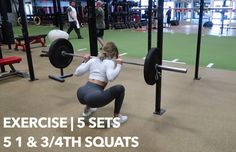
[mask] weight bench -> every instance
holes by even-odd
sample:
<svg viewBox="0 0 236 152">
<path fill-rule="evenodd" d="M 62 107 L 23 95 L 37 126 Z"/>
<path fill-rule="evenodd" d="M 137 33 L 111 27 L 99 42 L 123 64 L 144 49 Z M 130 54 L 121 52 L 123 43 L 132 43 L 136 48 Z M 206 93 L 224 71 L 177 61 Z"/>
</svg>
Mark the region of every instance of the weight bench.
<svg viewBox="0 0 236 152">
<path fill-rule="evenodd" d="M 25 75 L 27 74 L 16 70 L 13 65 L 13 64 L 18 63 L 20 63 L 22 60 L 22 58 L 14 56 L 10 57 L 2 58 L 0 60 L 0 66 L 2 66 L 9 65 L 9 66 L 11 70 L 10 72 L 6 73 L 0 74 L 0 79 L 6 78 L 7 77 L 12 76 L 14 75 L 19 76 L 24 78 L 28 76 Z"/>
<path fill-rule="evenodd" d="M 46 45 L 45 46 L 46 42 L 46 38 L 47 34 L 43 34 L 41 35 L 35 35 L 29 36 L 29 43 L 32 44 L 40 43 L 42 47 L 45 47 Z M 22 41 L 24 41 L 24 37 L 22 36 L 17 36 L 19 37 L 15 37 L 15 50 L 18 50 L 18 47 L 22 47 L 22 48 L 24 52 L 26 51 L 25 42 Z"/>
</svg>

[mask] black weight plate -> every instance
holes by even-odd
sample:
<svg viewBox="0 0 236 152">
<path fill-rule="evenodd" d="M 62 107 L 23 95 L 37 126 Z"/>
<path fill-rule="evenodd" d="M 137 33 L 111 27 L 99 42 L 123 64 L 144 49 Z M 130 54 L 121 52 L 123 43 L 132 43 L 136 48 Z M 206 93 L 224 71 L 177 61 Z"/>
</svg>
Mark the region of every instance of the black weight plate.
<svg viewBox="0 0 236 152">
<path fill-rule="evenodd" d="M 149 85 L 154 85 L 156 82 L 156 64 L 159 63 L 158 49 L 156 48 L 151 48 L 147 54 L 145 59 L 144 68 L 144 76 L 145 82 Z"/>
<path fill-rule="evenodd" d="M 63 51 L 67 53 L 71 53 L 73 54 L 74 52 L 72 44 L 67 40 L 65 39 L 58 39 L 54 41 L 53 41 L 50 46 L 49 49 L 49 54 L 48 52 L 50 62 L 54 67 L 59 68 L 65 68 L 72 62 L 73 58 L 73 56 L 63 55 L 62 54 Z"/>
</svg>

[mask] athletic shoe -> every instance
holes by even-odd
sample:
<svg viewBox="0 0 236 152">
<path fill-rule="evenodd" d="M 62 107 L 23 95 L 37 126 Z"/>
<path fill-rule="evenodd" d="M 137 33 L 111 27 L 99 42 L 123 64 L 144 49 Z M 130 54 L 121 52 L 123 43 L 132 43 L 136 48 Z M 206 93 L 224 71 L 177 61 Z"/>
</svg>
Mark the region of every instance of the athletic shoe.
<svg viewBox="0 0 236 152">
<path fill-rule="evenodd" d="M 98 108 L 88 108 L 90 109 L 85 109 L 82 115 L 84 117 L 88 117 L 94 113 L 97 109 Z"/>
<path fill-rule="evenodd" d="M 118 121 L 121 125 L 122 124 L 128 121 L 128 116 L 126 116 L 119 114 L 118 119 L 119 117 Z M 114 125 L 112 122 L 112 127 Z M 114 118 L 116 118 L 115 116 Z"/>
<path fill-rule="evenodd" d="M 79 37 L 77 38 L 79 39 L 85 39 L 81 36 Z"/>
</svg>

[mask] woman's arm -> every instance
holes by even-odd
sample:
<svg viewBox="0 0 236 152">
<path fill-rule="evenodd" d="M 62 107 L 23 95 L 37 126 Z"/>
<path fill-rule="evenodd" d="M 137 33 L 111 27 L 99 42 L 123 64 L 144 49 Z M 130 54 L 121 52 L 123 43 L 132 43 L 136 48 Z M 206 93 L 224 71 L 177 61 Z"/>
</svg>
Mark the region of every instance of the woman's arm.
<svg viewBox="0 0 236 152">
<path fill-rule="evenodd" d="M 120 64 L 122 63 L 118 63 L 115 67 L 115 64 L 112 60 L 111 62 L 107 62 L 107 63 L 106 67 L 107 65 L 106 75 L 109 81 L 112 81 L 116 79 L 116 78 L 119 74 L 121 70 L 122 65 Z"/>
<path fill-rule="evenodd" d="M 93 61 L 92 60 L 93 59 L 88 60 L 87 62 L 83 62 L 80 66 L 77 67 L 74 73 L 75 76 L 80 76 L 84 74 L 88 71 L 89 71 L 90 66 Z"/>
</svg>

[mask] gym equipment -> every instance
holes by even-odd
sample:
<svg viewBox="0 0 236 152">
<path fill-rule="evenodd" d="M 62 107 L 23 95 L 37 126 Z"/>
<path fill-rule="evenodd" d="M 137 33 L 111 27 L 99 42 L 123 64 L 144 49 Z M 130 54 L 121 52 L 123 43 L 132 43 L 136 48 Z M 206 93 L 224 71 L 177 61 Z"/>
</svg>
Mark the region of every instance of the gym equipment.
<svg viewBox="0 0 236 152">
<path fill-rule="evenodd" d="M 203 27 L 210 28 L 213 26 L 213 22 L 212 21 L 208 21 L 204 23 L 203 26 Z"/>
<path fill-rule="evenodd" d="M 138 6 L 138 2 L 126 1 L 114 1 L 111 3 L 113 8 L 114 8 L 111 13 L 111 20 L 112 28 L 117 29 L 133 28 L 137 29 L 139 26 L 140 22 L 141 21 L 137 20 L 139 14 L 140 13 L 132 10 L 131 10 L 134 6 Z M 132 23 L 133 22 L 135 23 Z"/>
<path fill-rule="evenodd" d="M 61 69 L 62 73 L 61 76 L 53 76 L 49 75 L 49 78 L 56 80 L 60 82 L 65 82 L 64 78 L 72 76 L 74 74 L 70 74 L 65 76 L 63 74 L 63 68 L 65 68 L 70 65 L 72 61 L 74 56 L 79 57 L 83 57 L 83 56 L 75 54 L 73 54 L 74 52 L 72 44 L 67 40 L 65 39 L 57 39 L 50 45 L 49 50 L 49 59 L 51 64 L 55 67 Z M 161 70 L 165 70 L 182 73 L 187 73 L 187 69 L 160 65 L 156 64 L 160 61 L 158 56 L 160 51 L 156 48 L 151 48 L 147 54 L 144 64 L 132 62 L 124 61 L 122 62 L 125 64 L 135 65 L 140 66 L 144 66 L 144 76 L 145 82 L 149 85 L 154 85 L 158 79 L 161 75 L 159 74 Z"/>
<path fill-rule="evenodd" d="M 10 72 L 6 73 L 0 75 L 0 80 L 8 77 L 16 75 L 17 76 L 23 77 L 24 78 L 28 77 L 27 74 L 16 70 L 13 65 L 13 64 L 18 63 L 20 63 L 22 60 L 22 58 L 14 56 L 10 56 L 12 57 L 8 57 L 2 58 L 0 60 L 0 65 L 1 67 L 6 65 L 10 65 L 9 66 L 11 70 Z"/>
<path fill-rule="evenodd" d="M 178 26 L 179 25 L 179 21 L 177 20 L 171 20 L 170 23 L 172 26 Z"/>
<path fill-rule="evenodd" d="M 1 26 L 2 32 L 3 43 L 6 44 L 13 44 L 15 43 L 14 39 L 14 35 L 12 23 L 11 23 L 7 21 L 3 21 Z"/>
<path fill-rule="evenodd" d="M 34 23 L 36 25 L 41 25 L 41 18 L 38 16 L 33 16 L 33 18 L 27 20 L 28 23 Z M 21 24 L 22 20 L 21 22 L 21 17 L 18 17 L 17 20 L 18 25 L 22 26 L 22 22 Z M 32 17 L 32 16 L 31 15 L 31 17 Z"/>
<path fill-rule="evenodd" d="M 146 83 L 148 83 L 150 85 L 154 85 L 156 82 L 156 77 L 157 79 L 156 75 L 157 73 L 155 72 L 157 71 L 151 70 L 156 68 L 156 63 L 158 63 L 157 60 L 158 60 L 157 56 L 158 54 L 158 50 L 155 48 L 151 48 L 148 53 L 145 59 L 144 77 Z"/>
<path fill-rule="evenodd" d="M 64 68 L 68 66 L 72 61 L 73 60 L 73 56 L 63 56 L 62 53 L 63 51 L 68 53 L 72 53 L 74 52 L 72 44 L 67 40 L 65 39 L 58 39 L 54 41 L 53 41 L 49 48 L 49 49 L 48 53 L 50 62 L 54 67 L 59 68 Z"/>
<path fill-rule="evenodd" d="M 48 36 L 47 34 L 49 41 L 50 39 L 50 42 L 56 41 L 55 40 L 60 38 L 67 39 L 69 38 L 69 34 L 66 32 L 61 30 L 55 29 L 50 31 L 49 30 Z"/>
<path fill-rule="evenodd" d="M 29 43 L 32 44 L 40 43 L 42 47 L 45 47 L 46 41 L 46 36 L 48 35 L 44 34 L 40 34 L 42 35 L 32 35 L 28 37 L 29 39 Z M 25 43 L 24 41 L 24 37 L 22 36 L 17 36 L 19 37 L 15 37 L 15 42 L 16 40 L 15 45 L 15 50 L 18 50 L 19 45 L 21 48 L 22 46 L 22 48 L 25 53 L 26 49 Z"/>
<path fill-rule="evenodd" d="M 74 52 L 72 44 L 67 40 L 65 39 L 58 39 L 54 41 L 53 41 L 49 48 L 48 54 L 50 62 L 53 66 L 60 69 L 60 76 L 55 76 L 49 75 L 49 78 L 60 82 L 64 82 L 65 81 L 64 77 L 65 78 L 73 76 L 73 74 L 64 75 L 64 73 L 63 69 L 69 65 L 72 61 L 73 60 L 73 56 L 62 56 L 62 52 L 66 50 L 68 53 L 72 53 Z"/>
<path fill-rule="evenodd" d="M 36 26 L 37 25 L 41 25 L 41 18 L 38 16 L 34 16 L 33 20 Z"/>
</svg>

